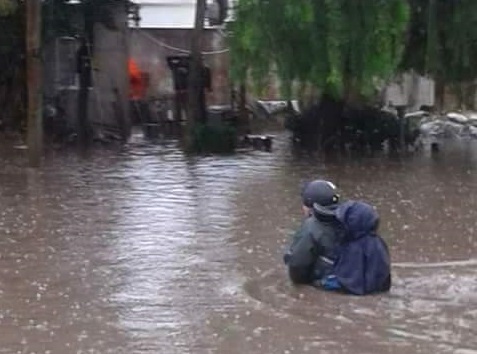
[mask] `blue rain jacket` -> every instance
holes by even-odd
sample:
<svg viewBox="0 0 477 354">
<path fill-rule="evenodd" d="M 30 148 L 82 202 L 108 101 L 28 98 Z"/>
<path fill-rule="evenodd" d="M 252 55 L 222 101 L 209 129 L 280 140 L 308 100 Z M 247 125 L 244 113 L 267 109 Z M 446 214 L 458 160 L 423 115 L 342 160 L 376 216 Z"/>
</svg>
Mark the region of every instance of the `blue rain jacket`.
<svg viewBox="0 0 477 354">
<path fill-rule="evenodd" d="M 375 210 L 369 205 L 365 203 L 357 201 L 349 201 L 339 206 L 336 212 L 337 219 L 341 222 L 344 229 L 344 238 L 342 243 L 339 247 L 333 271 L 336 278 L 343 290 L 356 295 L 362 295 L 379 292 L 388 291 L 391 285 L 390 260 L 389 252 L 387 246 L 382 238 L 375 233 L 379 222 L 379 217 Z"/>
</svg>

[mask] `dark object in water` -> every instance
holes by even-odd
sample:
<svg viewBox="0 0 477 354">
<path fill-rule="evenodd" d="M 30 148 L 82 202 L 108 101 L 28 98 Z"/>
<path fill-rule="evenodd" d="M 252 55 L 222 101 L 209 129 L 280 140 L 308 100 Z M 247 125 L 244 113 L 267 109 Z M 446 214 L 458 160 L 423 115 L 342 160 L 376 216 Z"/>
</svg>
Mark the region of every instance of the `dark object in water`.
<svg viewBox="0 0 477 354">
<path fill-rule="evenodd" d="M 200 153 L 231 153 L 235 151 L 237 140 L 237 134 L 236 129 L 228 125 L 217 125 L 199 124 L 194 127 L 192 134 L 193 142 L 192 151 Z"/>
<path fill-rule="evenodd" d="M 368 105 L 354 105 L 332 97 L 324 95 L 319 103 L 311 106 L 300 115 L 289 115 L 284 126 L 293 133 L 293 140 L 294 144 L 307 150 L 313 150 L 334 151 L 332 150 L 370 152 L 382 150 L 386 142 L 390 152 L 399 150 L 400 130 L 400 122 L 396 114 Z M 411 145 L 416 141 L 419 132 L 411 129 L 406 119 L 404 139 L 406 144 Z"/>
<path fill-rule="evenodd" d="M 431 152 L 434 153 L 438 153 L 440 150 L 439 144 L 436 142 L 432 142 L 430 146 L 431 146 Z"/>
<path fill-rule="evenodd" d="M 263 150 L 269 152 L 272 150 L 273 137 L 269 135 L 256 135 L 246 134 L 242 141 L 244 146 L 251 147 L 257 150 Z"/>
<path fill-rule="evenodd" d="M 144 133 L 145 136 L 149 139 L 154 139 L 159 137 L 160 132 L 160 128 L 159 124 L 155 123 L 147 123 L 143 125 Z"/>
</svg>

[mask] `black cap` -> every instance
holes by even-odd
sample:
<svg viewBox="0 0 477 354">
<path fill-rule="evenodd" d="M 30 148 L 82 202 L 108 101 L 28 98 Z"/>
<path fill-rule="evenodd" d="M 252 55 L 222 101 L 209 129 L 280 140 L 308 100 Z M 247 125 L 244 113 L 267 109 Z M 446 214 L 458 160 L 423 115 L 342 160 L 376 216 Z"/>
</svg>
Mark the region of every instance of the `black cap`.
<svg viewBox="0 0 477 354">
<path fill-rule="evenodd" d="M 315 180 L 305 185 L 302 192 L 302 201 L 304 205 L 310 208 L 316 208 L 315 204 L 322 207 L 334 207 L 339 201 L 339 195 L 337 194 L 337 190 L 334 184 L 328 181 L 322 180 Z"/>
</svg>

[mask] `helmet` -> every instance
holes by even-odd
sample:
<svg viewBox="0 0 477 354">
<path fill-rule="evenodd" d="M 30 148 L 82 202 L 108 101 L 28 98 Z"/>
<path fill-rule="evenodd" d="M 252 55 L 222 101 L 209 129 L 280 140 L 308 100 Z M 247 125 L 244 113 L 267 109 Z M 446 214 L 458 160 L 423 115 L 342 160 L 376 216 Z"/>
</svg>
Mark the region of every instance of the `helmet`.
<svg viewBox="0 0 477 354">
<path fill-rule="evenodd" d="M 302 192 L 302 199 L 303 203 L 306 207 L 311 208 L 316 204 L 323 207 L 331 207 L 336 205 L 339 201 L 339 197 L 336 186 L 332 183 L 328 181 L 322 180 L 315 180 L 305 185 Z"/>
</svg>

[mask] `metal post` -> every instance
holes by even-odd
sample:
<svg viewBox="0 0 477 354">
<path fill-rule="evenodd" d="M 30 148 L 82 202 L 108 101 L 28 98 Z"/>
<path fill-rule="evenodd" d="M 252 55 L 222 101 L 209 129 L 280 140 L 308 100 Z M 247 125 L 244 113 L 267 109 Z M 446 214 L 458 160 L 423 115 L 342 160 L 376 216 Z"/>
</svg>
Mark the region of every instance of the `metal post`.
<svg viewBox="0 0 477 354">
<path fill-rule="evenodd" d="M 400 126 L 399 133 L 399 140 L 400 150 L 403 152 L 407 150 L 406 141 L 405 142 L 406 127 L 407 125 L 405 116 L 406 106 L 398 106 L 396 107 L 399 120 L 399 128 Z"/>
<path fill-rule="evenodd" d="M 30 167 L 37 167 L 41 164 L 43 134 L 42 113 L 42 76 L 40 52 L 41 30 L 41 0 L 26 0 L 26 52 L 28 102 L 27 140 L 29 161 Z"/>
<path fill-rule="evenodd" d="M 206 0 L 197 0 L 196 7 L 195 26 L 192 34 L 191 51 L 191 56 L 188 91 L 189 95 L 189 105 L 187 127 L 187 135 L 190 135 L 193 128 L 196 123 L 205 121 L 203 109 L 203 103 L 200 101 L 204 99 L 203 93 L 204 87 L 202 59 L 202 37 L 205 18 Z"/>
</svg>

